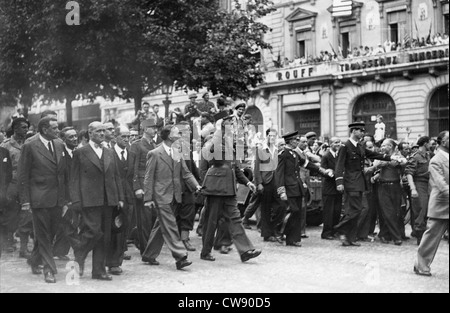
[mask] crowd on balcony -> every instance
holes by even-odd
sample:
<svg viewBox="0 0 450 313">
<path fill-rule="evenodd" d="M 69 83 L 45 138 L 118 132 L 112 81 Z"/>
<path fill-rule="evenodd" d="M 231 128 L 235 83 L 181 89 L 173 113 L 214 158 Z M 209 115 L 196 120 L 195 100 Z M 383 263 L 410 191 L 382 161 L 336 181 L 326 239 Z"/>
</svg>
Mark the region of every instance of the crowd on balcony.
<svg viewBox="0 0 450 313">
<path fill-rule="evenodd" d="M 386 40 L 383 44 L 379 44 L 375 47 L 366 45 L 366 46 L 361 45 L 358 47 L 349 48 L 345 54 L 340 46 L 338 47 L 337 51 L 331 46 L 331 52 L 324 50 L 320 51 L 319 55 L 315 56 L 310 55 L 301 57 L 297 55 L 294 59 L 285 58 L 282 62 L 280 57 L 272 59 L 277 68 L 297 67 L 305 65 L 317 65 L 325 63 L 342 61 L 362 57 L 369 57 L 394 52 L 399 52 L 418 48 L 435 46 L 438 45 L 449 45 L 449 38 L 448 34 L 442 34 L 438 33 L 434 35 L 420 38 L 412 38 L 406 35 L 401 42 L 397 42 L 397 43 Z"/>
</svg>

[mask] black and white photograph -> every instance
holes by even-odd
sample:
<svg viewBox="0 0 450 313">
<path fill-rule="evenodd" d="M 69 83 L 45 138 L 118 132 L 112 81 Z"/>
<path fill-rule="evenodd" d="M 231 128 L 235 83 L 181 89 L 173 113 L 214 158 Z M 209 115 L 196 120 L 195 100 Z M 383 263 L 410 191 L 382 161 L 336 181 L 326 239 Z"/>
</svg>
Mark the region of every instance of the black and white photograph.
<svg viewBox="0 0 450 313">
<path fill-rule="evenodd" d="M 138 293 L 167 295 L 167 310 L 215 311 L 242 309 L 278 311 L 296 301 L 294 294 L 449 293 L 449 0 L 75 0 L 0 0 L 0 294 L 33 293 Z"/>
</svg>

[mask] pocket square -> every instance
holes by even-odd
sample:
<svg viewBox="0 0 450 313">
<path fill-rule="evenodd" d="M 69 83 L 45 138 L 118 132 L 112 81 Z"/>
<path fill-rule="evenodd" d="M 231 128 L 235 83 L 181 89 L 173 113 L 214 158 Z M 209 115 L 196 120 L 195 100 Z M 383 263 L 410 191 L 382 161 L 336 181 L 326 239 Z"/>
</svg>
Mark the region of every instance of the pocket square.
<svg viewBox="0 0 450 313">
<path fill-rule="evenodd" d="M 6 157 L 3 159 L 3 163 L 6 163 L 8 160 Z"/>
</svg>

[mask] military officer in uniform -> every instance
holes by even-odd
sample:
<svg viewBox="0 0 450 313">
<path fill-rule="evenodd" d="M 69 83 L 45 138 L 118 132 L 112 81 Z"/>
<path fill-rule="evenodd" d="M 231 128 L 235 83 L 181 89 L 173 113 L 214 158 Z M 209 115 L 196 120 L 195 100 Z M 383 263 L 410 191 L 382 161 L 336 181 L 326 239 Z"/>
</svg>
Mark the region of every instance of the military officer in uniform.
<svg viewBox="0 0 450 313">
<path fill-rule="evenodd" d="M 364 173 L 365 158 L 389 161 L 399 158 L 395 156 L 392 157 L 374 152 L 363 147 L 360 141 L 364 136 L 365 126 L 365 122 L 356 122 L 349 125 L 350 133 L 350 138 L 341 148 L 338 157 L 335 174 L 337 189 L 341 194 L 345 192 L 346 198 L 345 214 L 339 224 L 335 226 L 336 232 L 340 234 L 343 246 L 361 246 L 356 241 L 358 220 L 362 210 L 363 192 L 368 191 Z"/>
<path fill-rule="evenodd" d="M 217 129 L 212 140 L 206 143 L 203 149 L 203 156 L 210 161 L 211 168 L 207 171 L 203 185 L 203 194 L 207 197 L 205 208 L 205 222 L 203 228 L 203 246 L 201 254 L 201 259 L 208 261 L 215 261 L 215 259 L 211 254 L 219 219 L 222 217 L 229 221 L 228 226 L 230 232 L 234 243 L 240 255 L 242 263 L 257 257 L 261 254 L 261 250 L 256 250 L 246 234 L 242 222 L 240 212 L 237 205 L 236 190 L 237 182 L 247 185 L 255 193 L 256 187 L 246 177 L 239 167 L 239 161 L 236 161 L 236 156 L 233 148 L 234 142 L 234 134 L 227 133 L 231 125 L 227 125 L 222 128 L 223 120 L 219 120 L 216 125 Z M 227 123 L 232 123 L 232 121 L 227 121 Z"/>
<path fill-rule="evenodd" d="M 301 240 L 302 236 L 301 231 L 302 217 L 301 213 L 302 201 L 305 191 L 300 175 L 300 166 L 306 167 L 314 175 L 320 174 L 331 177 L 333 176 L 332 169 L 326 170 L 310 162 L 306 159 L 300 157 L 295 151 L 299 143 L 298 139 L 299 135 L 298 130 L 283 136 L 286 143 L 285 149 L 279 153 L 278 160 L 279 160 L 275 175 L 276 186 L 278 186 L 277 192 L 281 199 L 287 207 L 287 215 L 285 219 L 284 233 L 286 236 L 286 246 L 301 247 Z"/>
</svg>

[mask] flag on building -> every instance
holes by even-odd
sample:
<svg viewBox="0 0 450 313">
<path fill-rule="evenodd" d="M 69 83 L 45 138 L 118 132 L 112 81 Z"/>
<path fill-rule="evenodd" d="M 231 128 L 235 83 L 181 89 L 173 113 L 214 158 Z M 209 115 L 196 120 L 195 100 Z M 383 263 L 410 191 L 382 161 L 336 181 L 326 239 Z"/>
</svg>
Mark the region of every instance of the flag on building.
<svg viewBox="0 0 450 313">
<path fill-rule="evenodd" d="M 352 0 L 333 0 L 332 15 L 334 17 L 338 17 L 351 16 L 352 14 Z"/>
</svg>

